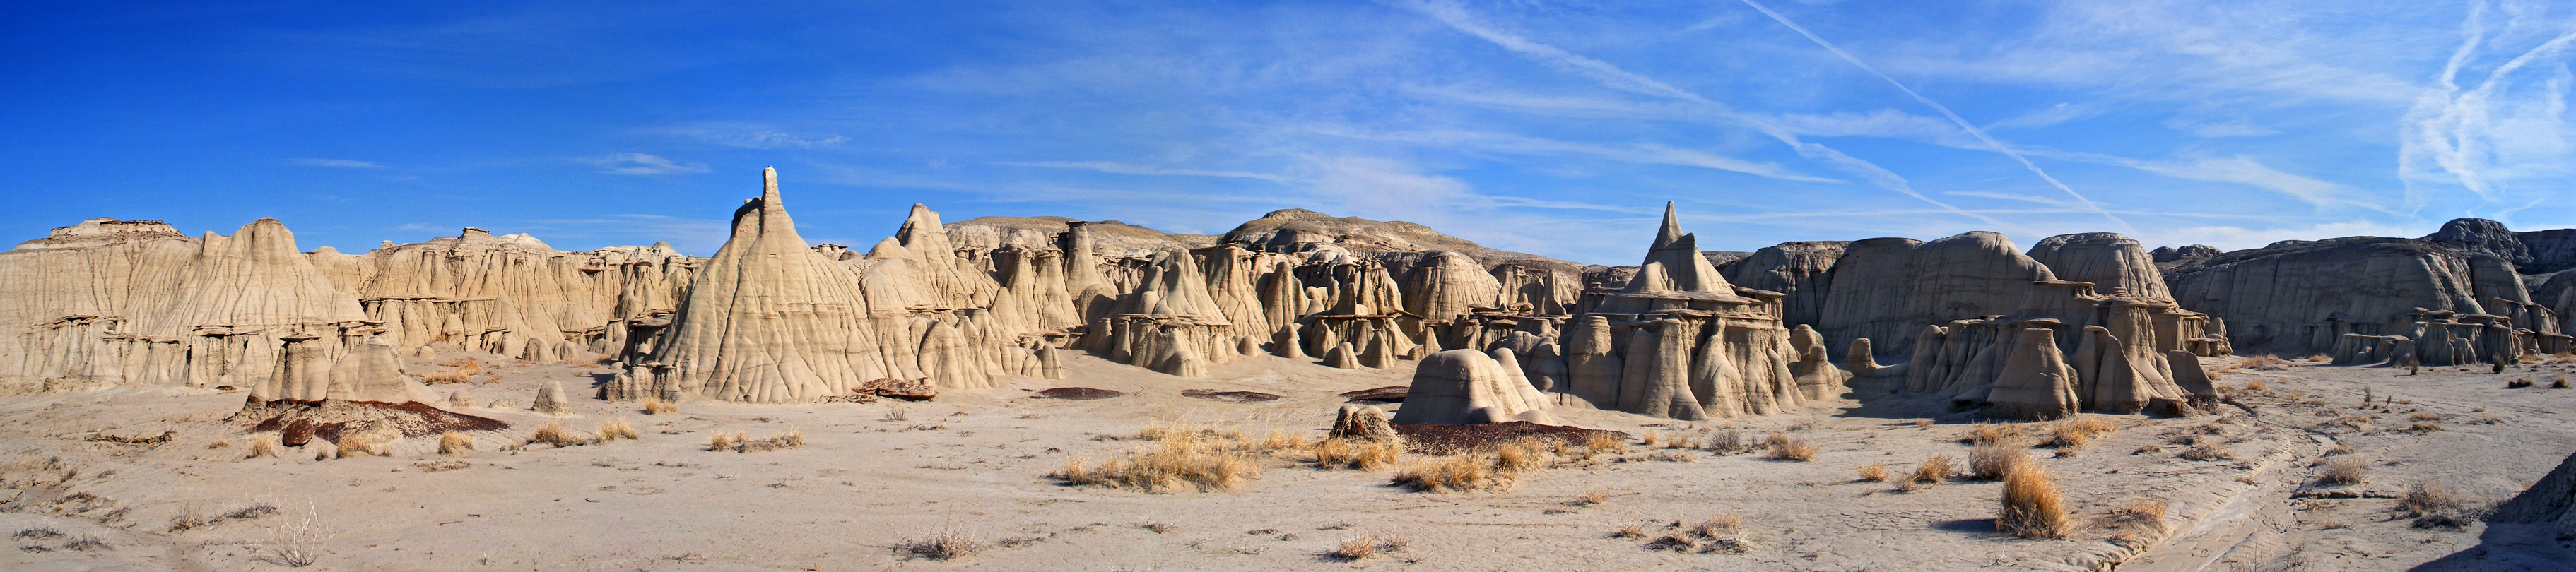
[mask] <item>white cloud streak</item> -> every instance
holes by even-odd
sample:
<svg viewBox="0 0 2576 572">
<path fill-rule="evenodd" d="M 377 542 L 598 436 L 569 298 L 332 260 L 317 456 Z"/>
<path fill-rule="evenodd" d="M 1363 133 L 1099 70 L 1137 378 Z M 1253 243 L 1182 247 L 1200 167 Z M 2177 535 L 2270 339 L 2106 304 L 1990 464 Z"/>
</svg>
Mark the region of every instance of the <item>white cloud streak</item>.
<svg viewBox="0 0 2576 572">
<path fill-rule="evenodd" d="M 701 163 L 681 163 L 656 155 L 637 153 L 621 153 L 594 158 L 582 159 L 578 161 L 602 168 L 601 172 L 606 173 L 629 175 L 657 175 L 699 173 L 709 172 L 709 167 Z"/>
<path fill-rule="evenodd" d="M 342 159 L 308 158 L 299 158 L 289 162 L 294 165 L 333 168 L 378 169 L 385 168 L 385 166 L 377 163 L 367 161 Z"/>
<path fill-rule="evenodd" d="M 1433 18 L 1454 29 L 1486 41 L 1541 65 L 1588 78 L 1610 89 L 1692 103 L 1715 115 L 1753 128 L 1789 146 L 1802 157 L 1827 163 L 1878 186 L 1942 208 L 1946 212 L 1975 219 L 1996 227 L 2014 227 L 2003 221 L 1962 209 L 1917 192 L 1904 178 L 1873 163 L 1853 157 L 1826 146 L 1804 141 L 1792 132 L 1759 119 L 1736 112 L 1725 104 L 1646 76 L 1627 71 L 1609 63 L 1580 55 L 1483 24 L 1455 5 L 1424 0 L 1406 2 L 1405 7 Z"/>
<path fill-rule="evenodd" d="M 2049 174 L 2034 163 L 1973 125 L 1947 107 L 1921 95 L 1890 76 L 1865 63 L 1808 30 L 1753 0 L 1741 0 L 1746 4 L 1788 27 L 1844 60 L 1882 79 L 1915 100 L 1935 109 L 1967 132 L 1988 145 L 1995 151 L 2012 158 L 2038 177 L 2090 208 L 2128 232 L 2136 232 L 2134 227 Z"/>
<path fill-rule="evenodd" d="M 1280 175 L 1253 172 L 1160 168 L 1101 161 L 1039 161 L 1035 162 L 1011 162 L 1004 165 L 1066 169 L 1087 170 L 1114 174 L 1232 178 L 1261 180 L 1283 184 L 1293 183 L 1293 179 Z"/>
</svg>

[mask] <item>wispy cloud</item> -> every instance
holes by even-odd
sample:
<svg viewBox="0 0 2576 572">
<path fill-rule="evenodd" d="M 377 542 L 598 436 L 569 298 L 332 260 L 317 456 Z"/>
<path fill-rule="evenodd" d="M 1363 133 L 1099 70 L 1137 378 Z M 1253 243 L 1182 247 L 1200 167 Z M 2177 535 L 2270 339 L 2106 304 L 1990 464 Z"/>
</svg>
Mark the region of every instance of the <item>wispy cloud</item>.
<svg viewBox="0 0 2576 572">
<path fill-rule="evenodd" d="M 2408 184 L 2410 205 L 2422 204 L 2426 185 L 2456 185 L 2488 203 L 2511 202 L 2509 182 L 2531 174 L 2563 174 L 2572 159 L 2566 114 L 2571 75 L 2563 63 L 2571 48 L 2576 48 L 2576 27 L 2560 21 L 2534 21 L 2529 7 L 2507 3 L 2508 20 L 2500 31 L 2488 28 L 2487 1 L 2474 4 L 2461 25 L 2462 40 L 2437 76 L 2436 88 L 2427 91 L 2404 116 L 2400 141 L 2399 175 Z M 2493 65 L 2473 87 L 2463 89 L 2459 76 L 2479 65 Z M 2492 50 L 2515 55 L 2501 62 L 2491 62 L 2481 57 Z M 2534 37 L 2548 38 L 2518 50 L 2514 46 Z M 2545 77 L 2524 78 L 2524 72 Z M 2540 80 L 2537 86 L 2526 85 L 2532 79 Z"/>
<path fill-rule="evenodd" d="M 836 134 L 824 135 L 797 134 L 757 124 L 722 122 L 701 122 L 647 130 L 652 133 L 674 136 L 731 147 L 759 149 L 795 148 L 812 149 L 836 147 L 850 141 L 848 137 Z"/>
<path fill-rule="evenodd" d="M 709 172 L 709 167 L 701 163 L 680 163 L 657 155 L 637 153 L 621 153 L 593 158 L 582 159 L 578 161 L 600 167 L 603 173 L 630 175 L 659 175 Z"/>
<path fill-rule="evenodd" d="M 1563 141 L 1507 133 L 1462 131 L 1420 132 L 1368 132 L 1341 126 L 1317 126 L 1309 128 L 1314 132 L 1342 137 L 1394 141 L 1521 154 L 1582 156 L 1631 163 L 1696 167 L 1741 173 L 1788 181 L 1835 183 L 1843 181 L 1798 173 L 1774 163 L 1752 161 L 1698 150 L 1677 148 L 1653 143 L 1617 145 Z"/>
<path fill-rule="evenodd" d="M 386 166 L 374 162 L 344 159 L 306 158 L 300 158 L 289 161 L 293 165 L 332 168 L 380 169 Z"/>
<path fill-rule="evenodd" d="M 1273 174 L 1237 171 L 1180 169 L 1141 166 L 1102 161 L 1038 161 L 1034 162 L 1008 162 L 1003 165 L 1086 170 L 1106 173 L 1135 175 L 1206 177 L 1252 179 L 1285 184 L 1292 182 L 1289 177 Z"/>
<path fill-rule="evenodd" d="M 1995 151 L 2012 158 L 2036 176 L 2095 211 L 2122 229 L 2134 232 L 2134 227 L 2046 172 L 2030 160 L 1971 124 L 1948 107 L 1923 96 L 1892 77 L 1865 63 L 1840 48 L 1766 7 L 1752 0 L 1743 0 L 1743 2 L 1802 35 L 1847 62 L 1868 72 L 1895 87 L 1911 98 L 1938 111 L 1971 135 L 1990 146 Z"/>
<path fill-rule="evenodd" d="M 2000 227 L 2011 226 L 2000 220 L 1966 211 L 1917 192 L 1903 177 L 1878 165 L 1825 146 L 1801 140 L 1793 133 L 1764 121 L 1735 112 L 1727 105 L 1647 76 L 1630 72 L 1604 61 L 1580 55 L 1492 27 L 1477 20 L 1456 5 L 1425 0 L 1408 3 L 1409 8 L 1432 17 L 1454 29 L 1486 41 L 1544 66 L 1591 79 L 1610 89 L 1683 101 L 1701 106 L 1713 116 L 1732 120 L 1753 128 L 1789 146 L 1801 156 L 1827 163 L 1881 187 L 1942 208 L 1946 211 Z"/>
</svg>

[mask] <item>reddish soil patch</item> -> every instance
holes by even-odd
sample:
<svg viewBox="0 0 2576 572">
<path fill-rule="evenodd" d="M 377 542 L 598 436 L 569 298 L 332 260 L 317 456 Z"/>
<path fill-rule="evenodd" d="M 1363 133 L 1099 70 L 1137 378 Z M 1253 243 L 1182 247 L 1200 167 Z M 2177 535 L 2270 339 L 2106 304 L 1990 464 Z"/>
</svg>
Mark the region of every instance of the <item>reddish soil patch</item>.
<svg viewBox="0 0 2576 572">
<path fill-rule="evenodd" d="M 1082 387 L 1056 387 L 1035 392 L 1034 397 L 1053 399 L 1076 400 L 1095 400 L 1112 398 L 1122 396 L 1124 392 L 1113 390 Z"/>
<path fill-rule="evenodd" d="M 1378 388 L 1351 391 L 1338 394 L 1352 402 L 1401 402 L 1409 392 L 1409 386 L 1387 386 Z"/>
<path fill-rule="evenodd" d="M 345 434 L 362 431 L 377 424 L 386 424 L 406 438 L 434 435 L 449 431 L 482 431 L 506 429 L 509 423 L 494 419 L 445 411 L 420 402 L 406 402 L 262 400 L 254 398 L 226 421 L 250 426 L 250 432 L 278 431 L 281 435 L 281 444 L 290 447 L 301 446 L 317 438 L 327 441 L 336 441 Z"/>
<path fill-rule="evenodd" d="M 1593 434 L 1601 433 L 1623 442 L 1628 438 L 1624 432 L 1539 424 L 1523 421 L 1477 424 L 1397 424 L 1392 427 L 1403 436 L 1410 452 L 1438 455 L 1462 453 L 1523 438 L 1534 438 L 1579 447 Z"/>
<path fill-rule="evenodd" d="M 1224 391 L 1191 389 L 1180 392 L 1183 396 L 1210 400 L 1232 402 L 1260 402 L 1273 401 L 1283 398 L 1279 395 L 1249 391 Z"/>
</svg>

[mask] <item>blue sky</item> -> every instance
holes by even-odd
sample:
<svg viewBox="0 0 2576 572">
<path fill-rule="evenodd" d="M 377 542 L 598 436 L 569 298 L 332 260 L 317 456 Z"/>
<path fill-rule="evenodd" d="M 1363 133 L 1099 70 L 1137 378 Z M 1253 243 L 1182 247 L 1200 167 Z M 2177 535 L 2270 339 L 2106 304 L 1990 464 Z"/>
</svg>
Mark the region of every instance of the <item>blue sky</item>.
<svg viewBox="0 0 2576 572">
<path fill-rule="evenodd" d="M 1488 245 L 1592 263 L 1634 264 L 1666 199 L 1676 201 L 1707 250 L 1748 250 L 1777 242 L 2002 231 L 2024 245 L 2056 233 L 2116 230 L 2155 246 L 2201 242 L 2236 250 L 2283 239 L 2362 235 L 2421 236 L 2453 216 L 2495 217 L 2518 229 L 2576 227 L 2576 156 L 2566 115 L 2576 6 L 2536 2 L 2002 1 L 1406 2 L 1155 3 L 450 2 L 408 7 L 366 2 L 106 3 L 11 2 L 0 13 L 0 190 L 0 239 L 23 240 L 91 216 L 169 220 L 185 232 L 226 231 L 263 215 L 284 219 L 305 246 L 362 251 L 382 240 L 416 242 L 466 226 L 534 235 L 564 250 L 668 240 L 689 253 L 712 253 L 733 205 L 757 192 L 757 169 L 774 164 L 805 237 L 863 247 L 892 232 L 910 203 L 926 203 L 952 221 L 987 215 L 1113 218 L 1175 232 L 1215 233 L 1279 207 L 1420 223 Z"/>
</svg>

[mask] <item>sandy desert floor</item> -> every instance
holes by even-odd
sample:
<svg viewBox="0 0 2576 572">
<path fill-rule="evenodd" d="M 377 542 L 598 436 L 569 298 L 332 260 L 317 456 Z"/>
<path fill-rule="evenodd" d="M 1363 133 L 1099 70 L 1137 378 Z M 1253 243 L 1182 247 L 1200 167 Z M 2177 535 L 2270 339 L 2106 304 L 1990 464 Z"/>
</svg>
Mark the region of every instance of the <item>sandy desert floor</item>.
<svg viewBox="0 0 2576 572">
<path fill-rule="evenodd" d="M 476 433 L 479 452 L 441 457 L 434 436 L 403 440 L 387 455 L 315 460 L 317 446 L 246 459 L 253 435 L 221 420 L 241 408 L 243 393 L 200 389 L 123 389 L 0 400 L 0 528 L 0 569 L 250 570 L 280 567 L 282 547 L 312 546 L 317 570 L 861 570 L 865 569 L 1238 570 L 1311 569 L 1480 570 L 1936 570 L 2019 569 L 2238 570 L 2568 569 L 2567 546 L 2542 534 L 2472 522 L 2460 528 L 2422 527 L 2395 509 L 2410 485 L 2441 485 L 2477 505 L 2509 498 L 2576 450 L 2576 390 L 2548 387 L 2576 363 L 2517 366 L 2500 375 L 2449 368 L 2406 371 L 2297 362 L 2284 369 L 2223 372 L 2230 399 L 2217 415 L 2174 418 L 2105 415 L 2119 428 L 2075 449 L 2030 447 L 2032 458 L 2054 475 L 2081 527 L 2069 540 L 2024 540 L 1993 531 L 2001 484 L 1964 478 L 1909 490 L 1857 478 L 1865 464 L 1904 474 L 1931 454 L 1965 460 L 1973 415 L 1879 397 L 1766 418 L 1688 424 L 1612 412 L 1557 410 L 1560 422 L 1630 433 L 1629 448 L 1523 475 L 1498 491 L 1424 494 L 1390 485 L 1391 472 L 1316 468 L 1292 454 L 1266 458 L 1257 479 L 1233 492 L 1152 492 L 1066 485 L 1048 477 L 1073 455 L 1102 460 L 1145 444 L 1128 438 L 1150 424 L 1188 424 L 1321 437 L 1346 391 L 1408 383 L 1410 368 L 1347 371 L 1266 356 L 1233 362 L 1200 379 L 1174 378 L 1089 357 L 1069 358 L 1067 380 L 1010 379 L 1001 389 L 950 392 L 936 401 L 755 406 L 697 401 L 651 416 L 634 405 L 580 399 L 606 368 L 571 364 L 499 367 L 497 381 L 432 386 L 516 405 L 462 410 L 512 423 L 511 430 Z M 550 418 L 524 409 L 545 381 L 560 381 L 578 398 L 562 424 L 585 433 L 621 416 L 640 429 L 642 439 L 566 447 L 520 443 Z M 1728 429 L 1755 439 L 1782 431 L 1821 448 L 1810 462 L 1642 444 L 1645 435 L 1705 442 Z M 1686 553 L 1656 548 L 1655 537 L 1729 514 L 1743 519 L 1741 553 Z M 804 447 L 749 453 L 707 450 L 713 431 L 763 436 L 802 431 Z M 906 547 L 943 534 L 972 541 L 977 550 L 958 559 L 926 559 Z M 1402 539 L 1400 550 L 1352 561 L 1326 554 L 1349 539 Z M 2367 483 L 2320 485 L 2325 460 L 2366 459 Z M 1085 401 L 1034 398 L 1033 391 L 1062 385 L 1121 390 L 1125 396 Z M 1277 401 L 1240 403 L 1182 397 L 1185 389 L 1251 390 L 1285 396 Z M 2139 502 L 2166 507 L 2160 526 L 2114 516 Z M 2184 459 L 2194 437 L 2225 458 Z M 437 371 L 448 358 L 411 360 L 412 371 Z M 1633 524 L 1645 538 L 1617 537 Z M 1887 391 L 1864 382 L 1855 394 Z"/>
</svg>

